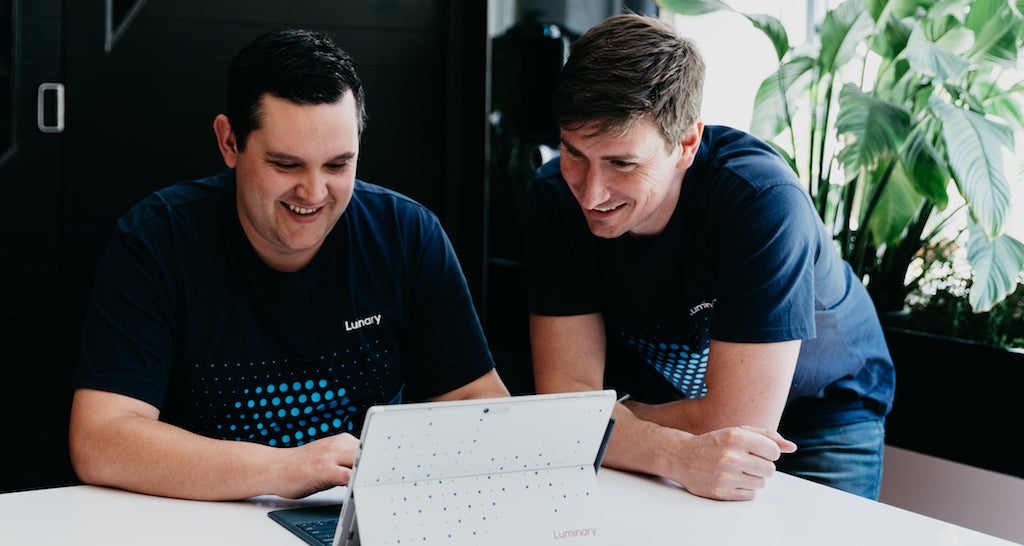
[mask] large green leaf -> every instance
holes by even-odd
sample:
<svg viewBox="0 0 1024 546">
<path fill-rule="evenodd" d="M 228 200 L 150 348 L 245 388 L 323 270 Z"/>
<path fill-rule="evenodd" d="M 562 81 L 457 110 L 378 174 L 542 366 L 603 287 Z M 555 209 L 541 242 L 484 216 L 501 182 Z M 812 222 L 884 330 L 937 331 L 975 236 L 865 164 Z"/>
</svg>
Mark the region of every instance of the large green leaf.
<svg viewBox="0 0 1024 546">
<path fill-rule="evenodd" d="M 866 219 L 868 228 L 875 246 L 880 248 L 884 246 L 892 245 L 902 237 L 910 220 L 916 213 L 923 199 L 922 195 L 915 189 L 913 180 L 900 162 L 892 172 L 870 217 Z"/>
<path fill-rule="evenodd" d="M 864 0 L 866 10 L 875 22 L 878 22 L 885 12 L 889 4 L 889 0 Z"/>
<path fill-rule="evenodd" d="M 745 14 L 745 17 L 752 23 L 754 27 L 762 31 L 771 41 L 776 52 L 777 59 L 782 60 L 788 52 L 790 48 L 787 32 L 781 22 L 774 17 L 762 14 Z"/>
<path fill-rule="evenodd" d="M 985 234 L 983 228 L 969 221 L 968 260 L 974 272 L 974 276 L 969 298 L 972 309 L 976 312 L 984 312 L 990 310 L 994 304 L 1002 300 L 1016 288 L 1018 278 L 1024 269 L 1024 244 L 1008 235 L 1002 234 L 992 240 Z"/>
<path fill-rule="evenodd" d="M 761 84 L 756 94 L 750 129 L 751 133 L 766 140 L 772 140 L 790 126 L 790 117 L 796 109 L 816 74 L 816 62 L 813 57 L 799 56 L 791 59 L 780 66 L 779 70 L 767 77 Z"/>
<path fill-rule="evenodd" d="M 881 24 L 881 31 L 874 36 L 870 48 L 884 60 L 891 61 L 904 51 L 911 35 L 913 27 L 910 23 L 896 17 L 892 16 L 886 18 L 883 24 Z"/>
<path fill-rule="evenodd" d="M 906 55 L 914 69 L 934 77 L 940 81 L 945 81 L 949 79 L 958 79 L 964 76 L 970 67 L 969 62 L 949 49 L 950 45 L 958 46 L 966 36 L 969 41 L 970 31 L 962 28 L 955 30 L 951 30 L 939 37 L 942 43 L 930 40 L 921 26 L 913 28 L 906 50 Z"/>
<path fill-rule="evenodd" d="M 945 161 L 933 147 L 927 137 L 928 131 L 914 131 L 900 154 L 900 172 L 908 176 L 915 190 L 923 195 L 939 209 L 944 210 L 948 204 L 948 194 L 947 190 L 951 177 Z"/>
<path fill-rule="evenodd" d="M 879 55 L 883 65 L 895 61 L 906 48 L 913 29 L 917 27 L 919 21 L 913 17 L 925 12 L 932 7 L 936 0 L 865 0 L 870 14 L 875 23 L 875 28 L 869 44 L 871 50 Z"/>
<path fill-rule="evenodd" d="M 856 56 L 856 50 L 866 39 L 870 35 L 872 28 L 872 22 L 864 8 L 863 0 L 847 0 L 828 12 L 820 28 L 821 49 L 819 59 L 819 63 L 825 73 L 833 72 Z"/>
<path fill-rule="evenodd" d="M 926 4 L 925 9 L 926 18 L 937 18 L 951 15 L 958 15 L 962 16 L 976 0 L 932 0 Z"/>
<path fill-rule="evenodd" d="M 683 15 L 694 16 L 704 15 L 718 11 L 733 11 L 733 9 L 724 2 L 717 0 L 659 0 L 659 3 L 662 8 L 671 12 Z"/>
<path fill-rule="evenodd" d="M 927 96 L 933 92 L 933 87 L 930 82 L 919 73 L 910 69 L 909 62 L 903 58 L 899 58 L 878 71 L 871 93 L 879 98 L 902 106 L 914 114 L 926 109 L 927 105 Z"/>
<path fill-rule="evenodd" d="M 1017 37 L 1020 31 L 1021 19 L 1012 10 L 1006 0 L 977 0 L 972 4 L 964 24 L 974 33 L 974 42 L 968 53 L 968 57 L 978 61 L 1008 68 L 1015 68 L 1017 58 Z"/>
<path fill-rule="evenodd" d="M 908 225 L 918 212 L 925 198 L 940 210 L 945 209 L 948 204 L 947 188 L 950 180 L 950 176 L 944 161 L 930 143 L 925 130 L 914 130 L 900 149 L 896 164 L 883 187 L 877 203 L 864 222 L 868 225 L 875 247 L 892 246 L 906 235 Z M 875 177 L 885 171 L 875 171 Z"/>
<path fill-rule="evenodd" d="M 1001 233 L 1010 205 L 1010 189 L 1004 173 L 1003 152 L 1013 148 L 1013 136 L 1008 128 L 981 115 L 950 105 L 933 96 L 930 106 L 937 118 L 942 121 L 942 131 L 950 164 L 962 194 L 969 205 L 972 218 L 982 227 L 990 239 Z"/>
<path fill-rule="evenodd" d="M 863 92 L 853 84 L 846 84 L 840 92 L 839 105 L 839 112 L 836 122 L 836 132 L 846 143 L 840 154 L 840 160 L 849 172 L 854 172 L 863 168 L 873 169 L 887 160 L 895 158 L 897 151 L 909 134 L 910 128 L 910 114 L 900 106 L 882 100 L 872 95 Z"/>
<path fill-rule="evenodd" d="M 865 0 L 867 9 L 875 21 L 880 21 L 884 15 L 889 14 L 897 18 L 904 18 L 915 14 L 920 10 L 927 10 L 936 4 L 936 0 Z"/>
<path fill-rule="evenodd" d="M 975 85 L 979 88 L 980 95 L 986 97 L 984 105 L 985 112 L 998 117 L 1008 123 L 1014 131 L 1024 131 L 1024 82 L 1018 82 L 1006 90 L 990 82 L 983 82 Z"/>
</svg>

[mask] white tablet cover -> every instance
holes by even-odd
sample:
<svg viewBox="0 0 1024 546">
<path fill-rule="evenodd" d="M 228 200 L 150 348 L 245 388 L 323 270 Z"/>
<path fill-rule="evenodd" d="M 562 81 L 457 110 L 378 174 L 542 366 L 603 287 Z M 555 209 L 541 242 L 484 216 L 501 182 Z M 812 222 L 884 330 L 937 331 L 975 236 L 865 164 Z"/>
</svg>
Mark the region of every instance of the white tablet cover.
<svg viewBox="0 0 1024 546">
<path fill-rule="evenodd" d="M 606 544 L 598 496 L 595 462 L 601 452 L 615 400 L 614 390 L 523 396 L 494 399 L 377 406 L 368 411 L 362 434 L 361 450 L 355 466 L 349 496 L 336 535 L 336 545 L 352 530 L 346 520 L 357 520 L 358 542 L 365 546 L 422 544 L 439 545 L 523 545 L 566 544 Z M 354 518 L 344 518 L 347 510 L 354 510 Z"/>
</svg>

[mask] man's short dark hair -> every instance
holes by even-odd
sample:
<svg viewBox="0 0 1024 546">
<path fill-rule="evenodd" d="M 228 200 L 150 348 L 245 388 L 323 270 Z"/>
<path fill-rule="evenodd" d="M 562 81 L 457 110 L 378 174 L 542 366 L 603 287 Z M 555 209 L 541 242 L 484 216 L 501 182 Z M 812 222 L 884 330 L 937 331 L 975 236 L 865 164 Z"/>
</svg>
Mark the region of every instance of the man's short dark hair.
<svg viewBox="0 0 1024 546">
<path fill-rule="evenodd" d="M 229 67 L 227 81 L 227 113 L 239 150 L 244 150 L 248 135 L 261 127 L 261 98 L 267 94 L 298 104 L 331 104 L 341 99 L 347 91 L 352 91 L 356 104 L 359 122 L 358 130 L 360 135 L 366 123 L 365 97 L 362 83 L 356 71 L 354 60 L 325 33 L 299 29 L 273 31 L 257 37 L 237 54 Z"/>
<path fill-rule="evenodd" d="M 700 119 L 705 64 L 694 42 L 678 35 L 669 24 L 656 18 L 631 13 L 611 17 L 592 28 L 571 44 L 569 56 L 560 74 L 553 99 L 553 113 L 559 125 L 573 130 L 591 126 L 597 134 L 625 131 L 643 117 L 650 116 L 670 147 L 679 143 L 692 123 Z"/>
</svg>

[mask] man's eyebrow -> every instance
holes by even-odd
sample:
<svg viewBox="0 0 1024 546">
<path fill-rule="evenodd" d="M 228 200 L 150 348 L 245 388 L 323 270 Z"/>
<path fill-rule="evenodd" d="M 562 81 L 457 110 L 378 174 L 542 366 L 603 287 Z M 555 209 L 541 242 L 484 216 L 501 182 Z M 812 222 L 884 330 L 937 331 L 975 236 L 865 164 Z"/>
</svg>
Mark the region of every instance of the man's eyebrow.
<svg viewBox="0 0 1024 546">
<path fill-rule="evenodd" d="M 564 138 L 560 138 L 561 144 L 571 153 L 575 155 L 584 155 L 580 151 L 568 143 Z"/>
<path fill-rule="evenodd" d="M 609 155 L 601 156 L 599 159 L 607 161 L 614 161 L 635 162 L 640 158 L 634 154 L 618 154 L 616 155 Z M 563 139 L 560 139 L 561 144 L 573 155 L 584 156 L 586 155 L 567 142 Z"/>
<path fill-rule="evenodd" d="M 635 162 L 640 158 L 634 154 L 619 154 L 617 155 L 609 155 L 601 156 L 599 159 L 607 161 L 612 161 Z M 568 143 L 564 139 L 560 139 L 561 143 L 571 154 L 579 156 L 584 156 L 586 155 Z"/>
<path fill-rule="evenodd" d="M 274 161 L 301 163 L 307 162 L 301 157 L 283 152 L 267 151 L 264 154 L 266 159 Z M 334 156 L 328 162 L 344 161 L 348 161 L 355 157 L 355 152 L 347 152 Z"/>
<path fill-rule="evenodd" d="M 355 152 L 347 152 L 345 153 L 339 154 L 330 159 L 331 162 L 345 161 L 349 161 L 355 157 Z"/>
<path fill-rule="evenodd" d="M 303 164 L 306 162 L 301 158 L 294 155 L 282 152 L 266 151 L 264 153 L 264 158 L 269 161 L 278 162 L 282 162 Z"/>
</svg>

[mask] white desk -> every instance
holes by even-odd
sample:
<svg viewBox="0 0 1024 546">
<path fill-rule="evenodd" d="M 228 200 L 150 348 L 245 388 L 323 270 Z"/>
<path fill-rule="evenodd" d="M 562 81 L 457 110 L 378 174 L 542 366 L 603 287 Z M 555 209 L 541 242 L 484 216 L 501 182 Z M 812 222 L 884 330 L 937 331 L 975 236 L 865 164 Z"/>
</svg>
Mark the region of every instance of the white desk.
<svg viewBox="0 0 1024 546">
<path fill-rule="evenodd" d="M 611 545 L 681 545 L 834 546 L 909 546 L 1010 545 L 1014 543 L 785 475 L 776 475 L 752 502 L 719 502 L 696 497 L 660 480 L 603 468 L 600 472 L 600 492 Z M 73 486 L 0 495 L 0 544 L 15 546 L 63 544 L 116 546 L 125 545 L 191 545 L 218 544 L 304 546 L 303 542 L 265 515 L 271 509 L 340 502 L 344 490 L 340 487 L 297 502 L 265 496 L 238 502 L 205 502 L 168 499 L 90 486 Z"/>
</svg>

